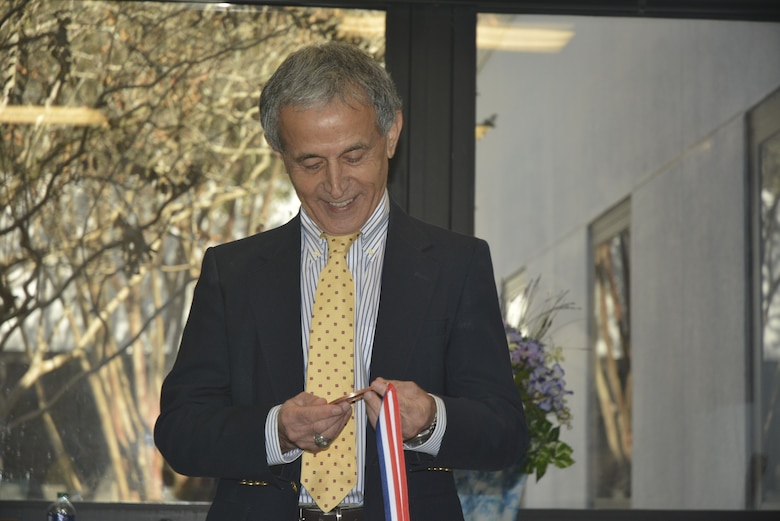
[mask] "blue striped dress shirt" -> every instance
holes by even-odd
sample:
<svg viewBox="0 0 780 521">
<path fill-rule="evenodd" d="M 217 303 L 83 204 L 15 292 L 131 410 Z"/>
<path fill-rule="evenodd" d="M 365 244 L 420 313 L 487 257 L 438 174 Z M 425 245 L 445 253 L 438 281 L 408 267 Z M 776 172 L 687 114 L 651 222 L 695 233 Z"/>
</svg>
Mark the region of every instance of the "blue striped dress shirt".
<svg viewBox="0 0 780 521">
<path fill-rule="evenodd" d="M 361 233 L 348 252 L 347 261 L 355 282 L 356 311 L 355 322 L 355 377 L 354 390 L 368 386 L 370 363 L 381 288 L 381 277 L 387 234 L 389 214 L 389 198 L 386 191 L 373 214 L 361 229 Z M 301 318 L 302 346 L 305 372 L 308 360 L 308 347 L 312 307 L 319 275 L 327 260 L 327 241 L 321 237 L 321 231 L 308 214 L 301 207 Z M 365 447 L 366 413 L 364 401 L 360 400 L 354 404 L 357 446 L 357 484 L 344 500 L 344 504 L 363 504 Z M 283 454 L 280 449 L 278 434 L 278 419 L 279 405 L 270 410 L 265 424 L 267 461 L 269 465 L 289 463 L 300 457 L 303 451 L 298 449 Z M 443 401 L 434 396 L 437 403 L 437 426 L 433 436 L 423 445 L 414 449 L 436 455 L 438 451 L 446 424 Z M 306 490 L 301 487 L 300 504 L 314 503 Z"/>
</svg>

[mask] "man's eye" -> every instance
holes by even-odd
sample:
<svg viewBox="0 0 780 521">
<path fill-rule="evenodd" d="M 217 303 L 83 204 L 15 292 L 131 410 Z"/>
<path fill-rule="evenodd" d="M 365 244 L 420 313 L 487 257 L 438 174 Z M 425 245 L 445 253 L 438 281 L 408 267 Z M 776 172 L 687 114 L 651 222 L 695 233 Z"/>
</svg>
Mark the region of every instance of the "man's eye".
<svg viewBox="0 0 780 521">
<path fill-rule="evenodd" d="M 302 164 L 303 168 L 310 171 L 314 171 L 318 170 L 321 166 L 323 162 L 315 162 L 313 163 L 306 163 Z"/>
<path fill-rule="evenodd" d="M 360 155 L 358 156 L 346 156 L 345 159 L 347 163 L 352 164 L 356 164 L 360 162 L 364 156 Z"/>
</svg>

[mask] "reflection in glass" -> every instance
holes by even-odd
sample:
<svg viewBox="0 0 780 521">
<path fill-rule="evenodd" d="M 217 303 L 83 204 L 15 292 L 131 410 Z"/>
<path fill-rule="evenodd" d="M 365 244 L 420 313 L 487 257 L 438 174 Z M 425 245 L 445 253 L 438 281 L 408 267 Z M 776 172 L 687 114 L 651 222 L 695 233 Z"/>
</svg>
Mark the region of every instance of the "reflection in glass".
<svg viewBox="0 0 780 521">
<path fill-rule="evenodd" d="M 762 335 L 763 344 L 759 367 L 761 387 L 760 392 L 760 422 L 757 427 L 760 431 L 761 457 L 759 472 L 762 495 L 761 502 L 776 504 L 780 501 L 780 419 L 778 415 L 780 409 L 780 140 L 780 127 L 777 133 L 759 145 L 759 161 L 761 192 L 761 266 L 762 286 L 761 315 L 763 328 Z"/>
<path fill-rule="evenodd" d="M 601 506 L 613 505 L 630 506 L 631 484 L 632 436 L 631 430 L 632 388 L 629 284 L 629 230 L 625 229 L 594 247 L 594 282 L 593 295 L 595 368 L 594 373 L 595 394 L 597 402 L 594 417 L 594 451 L 592 457 L 594 484 L 594 502 Z"/>
<path fill-rule="evenodd" d="M 502 297 L 503 313 L 507 324 L 513 327 L 517 327 L 522 317 L 526 315 L 529 304 L 525 290 L 528 285 L 528 278 L 525 270 L 521 270 L 504 280 L 502 287 Z"/>
<path fill-rule="evenodd" d="M 342 16 L 378 18 L 380 12 L 143 2 L 13 0 L 0 6 L 0 68 L 3 80 L 0 107 L 0 480 L 0 497 L 7 499 L 53 499 L 58 490 L 67 490 L 78 500 L 118 501 L 207 500 L 212 492 L 211 480 L 184 478 L 168 470 L 154 446 L 151 432 L 157 416 L 160 384 L 174 358 L 192 287 L 205 247 L 276 226 L 297 210 L 284 171 L 264 141 L 257 118 L 259 87 L 286 54 L 305 43 L 337 39 L 352 41 L 383 58 L 384 34 L 375 31 L 370 39 L 339 28 Z"/>
</svg>

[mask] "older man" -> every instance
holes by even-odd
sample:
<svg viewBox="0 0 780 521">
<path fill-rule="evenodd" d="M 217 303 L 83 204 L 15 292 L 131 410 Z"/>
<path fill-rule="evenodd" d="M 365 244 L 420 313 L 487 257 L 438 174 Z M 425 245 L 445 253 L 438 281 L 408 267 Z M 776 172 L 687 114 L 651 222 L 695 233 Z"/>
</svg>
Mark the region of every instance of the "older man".
<svg viewBox="0 0 780 521">
<path fill-rule="evenodd" d="M 259 104 L 267 142 L 283 161 L 301 203 L 300 213 L 282 227 L 207 250 L 175 366 L 163 384 L 160 416 L 155 429 L 156 443 L 171 466 L 183 474 L 220 478 L 209 521 L 319 519 L 382 520 L 384 511 L 374 429 L 382 398 L 390 381 L 396 387 L 400 403 L 411 518 L 428 521 L 463 519 L 451 469 L 499 469 L 521 461 L 528 439 L 523 409 L 513 384 L 488 247 L 484 241 L 450 232 L 411 218 L 387 197 L 388 162 L 395 152 L 403 122 L 400 99 L 387 72 L 365 53 L 349 45 L 334 43 L 308 47 L 289 55 L 265 86 Z M 344 246 L 338 272 L 349 311 L 336 313 L 348 322 L 332 340 L 319 332 L 322 291 L 331 268 L 329 250 Z M 358 399 L 334 401 L 334 397 L 371 386 Z"/>
</svg>

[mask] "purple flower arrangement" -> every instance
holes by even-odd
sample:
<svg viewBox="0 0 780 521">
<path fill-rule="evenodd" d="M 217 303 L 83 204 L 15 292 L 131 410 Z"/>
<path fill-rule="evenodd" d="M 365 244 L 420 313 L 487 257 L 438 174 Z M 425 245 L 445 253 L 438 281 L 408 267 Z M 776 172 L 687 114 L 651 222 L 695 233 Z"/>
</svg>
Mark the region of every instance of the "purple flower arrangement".
<svg viewBox="0 0 780 521">
<path fill-rule="evenodd" d="M 522 399 L 530 434 L 530 444 L 521 471 L 526 474 L 535 474 L 537 481 L 545 474 L 550 463 L 559 468 L 566 468 L 574 463 L 571 447 L 559 439 L 561 425 L 571 427 L 571 413 L 566 402 L 566 397 L 574 393 L 567 389 L 562 365 L 562 350 L 545 342 L 554 318 L 558 311 L 565 309 L 574 309 L 573 305 L 564 301 L 565 293 L 546 300 L 539 314 L 530 316 L 532 297 L 538 285 L 538 277 L 526 289 L 524 295 L 525 307 L 516 327 L 505 324 L 511 362 L 515 382 Z"/>
</svg>

